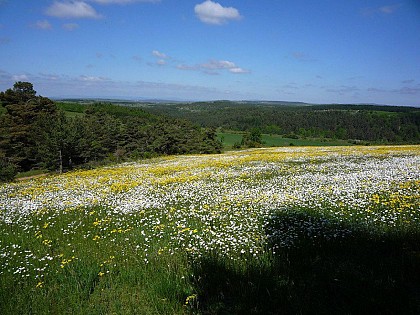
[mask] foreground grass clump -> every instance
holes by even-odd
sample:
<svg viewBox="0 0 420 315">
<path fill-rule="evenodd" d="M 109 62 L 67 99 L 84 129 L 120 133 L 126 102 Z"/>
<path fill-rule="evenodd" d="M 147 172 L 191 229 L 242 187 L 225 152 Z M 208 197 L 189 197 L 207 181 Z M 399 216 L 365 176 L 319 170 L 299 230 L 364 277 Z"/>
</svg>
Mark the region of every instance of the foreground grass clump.
<svg viewBox="0 0 420 315">
<path fill-rule="evenodd" d="M 0 186 L 0 314 L 44 314 L 48 313 L 87 314 L 120 313 L 125 314 L 234 314 L 359 313 L 367 311 L 378 313 L 418 313 L 420 309 L 420 149 L 417 145 L 396 147 L 340 147 L 259 149 L 218 155 L 170 157 L 20 182 Z"/>
<path fill-rule="evenodd" d="M 188 276 L 185 259 L 182 255 L 168 255 L 159 251 L 163 243 L 155 239 L 150 243 L 141 226 L 141 215 L 118 214 L 100 207 L 73 209 L 59 214 L 49 211 L 39 213 L 27 224 L 24 234 L 19 226 L 10 224 L 3 230 L 2 241 L 3 267 L 1 281 L 1 297 L 2 313 L 76 313 L 145 313 L 149 314 L 176 313 L 182 310 L 182 300 L 190 294 L 191 288 L 187 282 Z"/>
</svg>

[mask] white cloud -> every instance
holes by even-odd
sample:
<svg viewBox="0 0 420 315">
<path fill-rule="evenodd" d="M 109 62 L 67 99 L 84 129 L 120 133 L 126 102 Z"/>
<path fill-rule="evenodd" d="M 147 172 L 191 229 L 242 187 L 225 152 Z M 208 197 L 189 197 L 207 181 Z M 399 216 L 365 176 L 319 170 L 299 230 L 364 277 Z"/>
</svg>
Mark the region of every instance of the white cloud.
<svg viewBox="0 0 420 315">
<path fill-rule="evenodd" d="M 164 53 L 157 51 L 158 50 L 153 50 L 152 53 L 152 55 L 156 57 L 162 59 L 166 59 L 170 57 Z"/>
<path fill-rule="evenodd" d="M 100 82 L 107 81 L 110 79 L 103 77 L 92 76 L 81 75 L 78 79 L 79 81 L 88 82 Z"/>
<path fill-rule="evenodd" d="M 389 5 L 378 7 L 368 7 L 364 8 L 361 10 L 361 14 L 368 17 L 377 14 L 387 15 L 395 13 L 402 5 L 400 4 L 395 4 L 393 5 Z"/>
<path fill-rule="evenodd" d="M 41 78 L 46 80 L 55 81 L 59 79 L 60 77 L 58 75 L 46 73 L 39 73 L 40 77 Z"/>
<path fill-rule="evenodd" d="M 217 61 L 219 60 L 211 60 L 211 61 L 205 64 L 200 65 L 201 68 L 213 70 L 223 70 L 223 69 L 227 70 L 232 73 L 239 74 L 249 73 L 249 71 L 245 69 L 238 67 L 234 62 L 223 60 Z"/>
<path fill-rule="evenodd" d="M 226 70 L 232 73 L 237 74 L 242 74 L 249 73 L 250 71 L 237 66 L 234 62 L 229 61 L 225 60 L 210 60 L 209 62 L 201 64 L 195 65 L 190 65 L 182 64 L 177 66 L 177 69 L 182 70 L 189 70 L 202 71 L 207 74 L 214 75 L 219 74 L 218 70 Z"/>
<path fill-rule="evenodd" d="M 0 92 L 12 87 L 15 81 L 28 81 L 28 77 L 40 95 L 44 95 L 48 97 L 64 97 L 68 98 L 75 97 L 100 97 L 136 99 L 143 97 L 150 98 L 160 98 L 186 100 L 219 99 L 226 99 L 226 92 L 212 87 L 165 82 L 139 81 L 123 81 L 83 74 L 78 76 L 71 76 L 64 74 L 49 74 L 45 73 L 34 75 L 29 74 L 13 76 L 9 73 L 0 69 Z M 239 100 L 245 97 L 234 94 Z"/>
<path fill-rule="evenodd" d="M 336 93 L 339 95 L 352 94 L 353 92 L 353 94 L 361 90 L 358 87 L 354 86 L 340 85 L 342 86 L 335 87 L 331 87 L 326 89 L 327 92 Z"/>
<path fill-rule="evenodd" d="M 210 62 L 200 65 L 204 68 L 209 69 L 230 69 L 235 67 L 235 65 L 233 62 L 221 60 L 222 61 L 212 60 Z"/>
<path fill-rule="evenodd" d="M 39 29 L 47 30 L 52 29 L 52 25 L 46 20 L 41 20 L 43 21 L 37 21 L 34 26 Z"/>
<path fill-rule="evenodd" d="M 178 65 L 175 67 L 180 70 L 198 70 L 197 66 L 193 66 L 182 64 Z"/>
<path fill-rule="evenodd" d="M 23 74 L 21 75 L 13 75 L 12 78 L 13 81 L 28 81 L 29 79 L 27 75 Z"/>
<path fill-rule="evenodd" d="M 65 23 L 67 24 L 63 24 L 62 27 L 67 30 L 70 31 L 72 31 L 80 27 L 79 26 L 79 25 L 75 23 Z"/>
<path fill-rule="evenodd" d="M 91 6 L 85 2 L 81 1 L 69 1 L 61 2 L 55 1 L 51 6 L 46 9 L 45 13 L 50 16 L 61 18 L 92 18 L 96 19 L 101 17 L 101 15 L 97 13 L 95 9 Z"/>
<path fill-rule="evenodd" d="M 167 60 L 171 60 L 172 58 L 166 54 L 157 50 L 153 50 L 152 53 L 153 56 L 157 58 L 156 62 L 154 63 L 148 63 L 148 65 L 152 66 L 156 65 L 161 66 L 163 66 L 167 64 Z"/>
<path fill-rule="evenodd" d="M 392 5 L 384 6 L 380 7 L 379 10 L 382 13 L 387 14 L 391 14 L 393 13 L 400 8 L 401 4 L 395 4 L 397 5 Z"/>
<path fill-rule="evenodd" d="M 232 73 L 238 74 L 249 73 L 249 71 L 238 67 L 233 67 L 235 68 L 231 68 L 228 70 Z"/>
<path fill-rule="evenodd" d="M 218 3 L 210 0 L 207 0 L 202 3 L 195 6 L 194 10 L 199 19 L 203 22 L 208 24 L 221 25 L 231 20 L 238 20 L 242 17 L 239 12 L 236 8 L 230 7 L 224 7 Z"/>
</svg>

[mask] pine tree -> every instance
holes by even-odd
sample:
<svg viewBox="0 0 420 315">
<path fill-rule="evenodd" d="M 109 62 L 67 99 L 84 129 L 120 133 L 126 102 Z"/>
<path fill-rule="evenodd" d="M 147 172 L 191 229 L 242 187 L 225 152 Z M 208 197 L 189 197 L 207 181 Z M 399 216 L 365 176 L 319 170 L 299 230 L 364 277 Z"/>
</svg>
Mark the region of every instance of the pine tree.
<svg viewBox="0 0 420 315">
<path fill-rule="evenodd" d="M 12 163 L 22 170 L 29 170 L 37 163 L 36 158 L 36 145 L 31 134 L 38 119 L 41 115 L 45 115 L 52 119 L 56 118 L 57 108 L 53 101 L 47 98 L 41 96 L 37 96 L 32 84 L 28 82 L 16 82 L 12 88 L 0 93 L 0 103 L 7 110 L 4 115 L 0 132 L 0 152 Z"/>
</svg>

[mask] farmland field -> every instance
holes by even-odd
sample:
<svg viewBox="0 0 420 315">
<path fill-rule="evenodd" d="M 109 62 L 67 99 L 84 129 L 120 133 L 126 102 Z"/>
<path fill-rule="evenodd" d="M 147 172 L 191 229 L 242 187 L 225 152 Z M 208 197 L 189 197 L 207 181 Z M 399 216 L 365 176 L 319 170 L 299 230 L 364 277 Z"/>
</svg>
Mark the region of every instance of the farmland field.
<svg viewBox="0 0 420 315">
<path fill-rule="evenodd" d="M 0 185 L 0 314 L 109 314 L 236 314 L 357 313 L 365 312 L 417 314 L 420 308 L 420 146 L 332 147 L 298 147 L 254 149 L 215 155 L 172 156 L 29 180 Z"/>
</svg>

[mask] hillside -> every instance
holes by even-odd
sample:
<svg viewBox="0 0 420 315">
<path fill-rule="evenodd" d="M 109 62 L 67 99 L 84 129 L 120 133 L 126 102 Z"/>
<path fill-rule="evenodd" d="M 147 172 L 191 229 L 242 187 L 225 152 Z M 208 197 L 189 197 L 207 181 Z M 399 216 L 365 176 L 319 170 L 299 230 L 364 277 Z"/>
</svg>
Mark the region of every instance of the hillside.
<svg viewBox="0 0 420 315">
<path fill-rule="evenodd" d="M 45 97 L 37 96 L 30 82 L 17 82 L 13 88 L 0 93 L 0 103 L 4 113 L 0 115 L 0 181 L 12 179 L 17 172 L 41 169 L 62 171 L 76 167 L 93 167 L 101 164 L 162 155 L 197 153 L 216 153 L 221 151 L 221 145 L 214 130 L 201 128 L 184 119 L 166 117 L 158 114 L 152 114 L 138 108 L 131 108 L 105 103 L 82 104 L 78 103 L 56 103 Z"/>
<path fill-rule="evenodd" d="M 282 148 L 256 149 L 213 155 L 189 155 L 165 157 L 38 178 L 0 186 L 0 314 L 160 314 L 181 315 L 192 314 L 420 314 L 420 205 L 418 196 L 420 189 L 420 146 L 375 146 Z"/>
<path fill-rule="evenodd" d="M 339 104 L 321 105 L 312 105 L 301 103 L 273 102 L 239 102 L 217 101 L 213 102 L 185 103 L 181 104 L 159 104 L 147 105 L 144 109 L 152 113 L 168 115 L 174 117 L 187 119 L 204 127 L 222 128 L 227 130 L 248 131 L 256 127 L 264 134 L 292 135 L 299 137 L 312 137 L 361 140 L 376 143 L 420 143 L 420 108 L 376 105 L 343 105 Z"/>
</svg>

